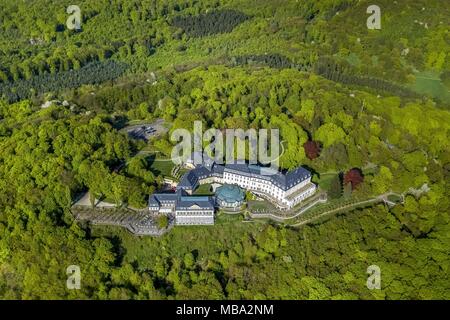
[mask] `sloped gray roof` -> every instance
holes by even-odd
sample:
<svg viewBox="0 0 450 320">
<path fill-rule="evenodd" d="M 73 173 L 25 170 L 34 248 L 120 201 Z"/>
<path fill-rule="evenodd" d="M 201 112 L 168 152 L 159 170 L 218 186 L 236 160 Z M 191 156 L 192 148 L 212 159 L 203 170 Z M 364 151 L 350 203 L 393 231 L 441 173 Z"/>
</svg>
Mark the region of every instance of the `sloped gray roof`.
<svg viewBox="0 0 450 320">
<path fill-rule="evenodd" d="M 212 170 L 214 174 L 218 174 L 223 175 L 223 174 L 225 167 L 223 165 L 215 164 L 212 169 Z"/>
<path fill-rule="evenodd" d="M 227 164 L 225 167 L 225 171 L 231 172 L 239 174 L 246 176 L 253 177 L 266 180 L 271 182 L 283 190 L 287 190 L 299 183 L 307 179 L 311 176 L 310 172 L 302 167 L 299 167 L 294 170 L 290 171 L 285 174 L 270 168 L 260 166 L 251 164 L 250 165 L 237 163 L 235 164 Z"/>
<path fill-rule="evenodd" d="M 166 202 L 176 202 L 179 196 L 178 194 L 174 193 L 156 193 L 149 196 L 149 203 L 148 201 L 149 206 L 153 207 L 154 206 L 160 206 L 161 203 Z"/>
<path fill-rule="evenodd" d="M 180 190 L 175 193 L 156 193 L 149 196 L 149 207 L 160 207 L 164 203 L 169 203 L 175 206 L 176 209 L 188 209 L 193 206 L 196 205 L 203 209 L 214 209 L 214 198 L 210 196 L 193 196 L 187 195 L 184 191 Z"/>
<path fill-rule="evenodd" d="M 197 177 L 195 170 L 197 169 L 195 169 L 186 173 L 182 178 L 180 182 L 177 186 L 177 190 L 180 189 L 185 189 L 190 190 L 194 189 L 198 182 L 198 175 Z"/>
<path fill-rule="evenodd" d="M 189 209 L 193 206 L 195 205 L 203 209 L 213 210 L 214 208 L 214 202 L 213 197 L 207 196 L 180 196 L 177 202 L 176 207 L 177 210 Z"/>
<path fill-rule="evenodd" d="M 193 190 L 197 185 L 199 180 L 208 178 L 212 176 L 222 176 L 225 171 L 234 173 L 245 176 L 254 177 L 268 181 L 272 183 L 283 190 L 287 190 L 299 183 L 311 177 L 311 173 L 303 167 L 299 167 L 284 174 L 274 169 L 252 164 L 238 163 L 222 165 L 214 164 L 211 168 L 203 166 L 198 166 L 184 175 L 177 187 L 177 189 L 182 189 Z"/>
</svg>

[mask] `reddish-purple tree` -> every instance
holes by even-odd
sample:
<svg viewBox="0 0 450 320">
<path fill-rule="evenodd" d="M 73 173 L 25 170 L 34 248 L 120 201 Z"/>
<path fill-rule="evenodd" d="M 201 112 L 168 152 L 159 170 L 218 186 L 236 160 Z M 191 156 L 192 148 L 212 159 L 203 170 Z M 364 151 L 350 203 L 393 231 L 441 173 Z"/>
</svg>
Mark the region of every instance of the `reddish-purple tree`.
<svg viewBox="0 0 450 320">
<path fill-rule="evenodd" d="M 354 168 L 350 170 L 344 175 L 344 185 L 351 183 L 352 189 L 353 190 L 360 184 L 364 181 L 364 178 L 360 169 L 356 168 Z"/>
<path fill-rule="evenodd" d="M 316 158 L 320 155 L 320 146 L 318 142 L 309 140 L 310 141 L 305 142 L 303 146 L 305 151 L 306 156 L 311 160 L 315 159 Z"/>
</svg>

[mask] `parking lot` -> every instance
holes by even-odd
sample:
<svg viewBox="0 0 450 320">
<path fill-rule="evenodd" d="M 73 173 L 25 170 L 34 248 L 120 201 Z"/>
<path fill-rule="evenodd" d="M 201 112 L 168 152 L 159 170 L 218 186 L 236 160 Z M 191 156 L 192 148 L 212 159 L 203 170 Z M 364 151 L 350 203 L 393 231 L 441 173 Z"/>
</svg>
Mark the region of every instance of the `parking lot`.
<svg viewBox="0 0 450 320">
<path fill-rule="evenodd" d="M 147 141 L 153 137 L 163 134 L 168 130 L 164 125 L 164 119 L 159 119 L 154 122 L 150 123 L 143 123 L 129 126 L 124 129 L 128 134 L 131 138 L 141 140 Z"/>
</svg>

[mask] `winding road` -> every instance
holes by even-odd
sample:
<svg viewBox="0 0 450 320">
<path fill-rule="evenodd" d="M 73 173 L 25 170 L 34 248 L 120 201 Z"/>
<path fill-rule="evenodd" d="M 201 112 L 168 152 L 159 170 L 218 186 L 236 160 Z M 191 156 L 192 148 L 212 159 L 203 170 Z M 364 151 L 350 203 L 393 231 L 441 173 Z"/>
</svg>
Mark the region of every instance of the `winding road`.
<svg viewBox="0 0 450 320">
<path fill-rule="evenodd" d="M 373 203 L 383 202 L 390 206 L 393 206 L 397 204 L 393 202 L 388 199 L 389 196 L 393 195 L 398 196 L 403 199 L 403 194 L 399 194 L 392 192 L 388 192 L 374 198 L 354 203 L 349 204 L 338 208 L 329 210 L 311 218 L 304 221 L 302 221 L 298 223 L 290 225 L 290 226 L 295 227 L 301 226 L 307 224 L 324 216 L 331 214 L 354 207 L 355 208 L 359 207 L 362 205 Z"/>
</svg>

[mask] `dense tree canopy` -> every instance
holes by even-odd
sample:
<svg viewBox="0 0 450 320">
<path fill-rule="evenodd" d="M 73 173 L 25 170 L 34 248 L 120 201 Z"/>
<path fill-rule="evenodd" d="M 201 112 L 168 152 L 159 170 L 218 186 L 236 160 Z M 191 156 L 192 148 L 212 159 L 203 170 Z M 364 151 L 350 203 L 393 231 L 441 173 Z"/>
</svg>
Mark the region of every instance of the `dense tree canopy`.
<svg viewBox="0 0 450 320">
<path fill-rule="evenodd" d="M 428 299 L 450 299 L 450 217 L 450 116 L 446 91 L 434 90 L 449 83 L 447 7 L 436 0 L 378 1 L 383 17 L 381 30 L 366 29 L 366 8 L 372 2 L 351 0 L 260 1 L 232 0 L 183 1 L 175 0 L 78 0 L 82 13 L 82 30 L 66 30 L 66 8 L 72 2 L 3 0 L 0 21 L 0 297 L 7 299 Z M 81 223 L 73 218 L 72 205 L 84 192 L 120 207 L 145 208 L 149 194 L 160 188 L 164 174 L 154 169 L 148 149 L 161 157 L 169 157 L 174 144 L 169 134 L 179 128 L 192 130 L 195 121 L 201 121 L 205 128 L 280 129 L 283 151 L 279 165 L 285 170 L 305 165 L 333 204 L 373 198 L 389 191 L 404 194 L 404 201 L 393 207 L 376 203 L 338 215 L 324 217 L 297 229 L 269 223 L 243 223 L 241 216 L 218 215 L 216 225 L 208 227 L 174 228 L 162 237 L 135 237 L 123 229 Z M 170 131 L 147 143 L 128 138 L 123 126 L 165 119 Z M 381 268 L 382 290 L 367 290 L 367 266 L 376 265 Z M 67 290 L 67 266 L 79 265 L 82 273 L 81 290 Z M 434 82 L 430 96 L 418 92 L 417 86 L 427 79 Z M 162 229 L 169 224 L 163 216 L 157 222 Z"/>
</svg>

